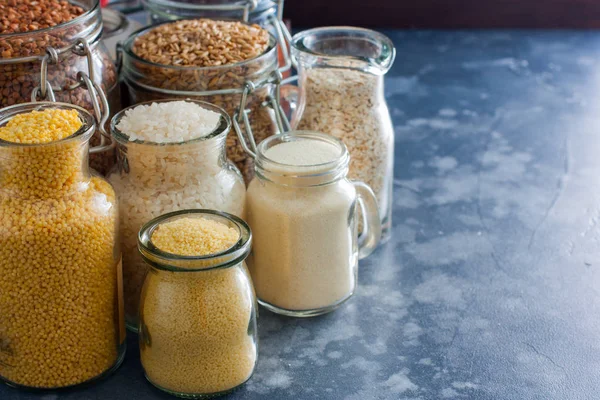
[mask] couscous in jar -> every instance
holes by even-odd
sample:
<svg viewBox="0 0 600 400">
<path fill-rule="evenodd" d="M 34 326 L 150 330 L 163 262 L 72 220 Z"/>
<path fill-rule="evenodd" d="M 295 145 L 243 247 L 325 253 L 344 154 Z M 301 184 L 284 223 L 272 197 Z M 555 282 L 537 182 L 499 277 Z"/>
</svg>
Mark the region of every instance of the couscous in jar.
<svg viewBox="0 0 600 400">
<path fill-rule="evenodd" d="M 143 258 L 151 267 L 143 286 L 140 305 L 140 356 L 147 379 L 155 386 L 173 395 L 188 398 L 197 398 L 216 395 L 231 391 L 249 380 L 255 368 L 257 356 L 256 300 L 250 276 L 244 261 L 250 251 L 251 233 L 245 222 L 230 214 L 208 210 L 186 210 L 166 214 L 153 220 L 143 227 L 139 236 L 139 247 Z"/>
</svg>

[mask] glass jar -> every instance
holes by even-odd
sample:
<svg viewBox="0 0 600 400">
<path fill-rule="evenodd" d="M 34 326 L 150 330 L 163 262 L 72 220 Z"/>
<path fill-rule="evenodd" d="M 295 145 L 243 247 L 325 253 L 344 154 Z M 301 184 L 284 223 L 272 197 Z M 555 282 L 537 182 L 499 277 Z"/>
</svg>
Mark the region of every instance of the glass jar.
<svg viewBox="0 0 600 400">
<path fill-rule="evenodd" d="M 236 63 L 210 67 L 184 67 L 152 63 L 141 58 L 134 53 L 133 46 L 136 39 L 157 26 L 154 26 L 137 32 L 131 36 L 123 46 L 122 53 L 122 76 L 128 90 L 131 104 L 147 101 L 169 98 L 193 98 L 203 100 L 223 108 L 230 115 L 235 115 L 242 101 L 245 100 L 245 110 L 249 117 L 253 137 L 256 143 L 277 132 L 286 129 L 281 125 L 279 101 L 279 86 L 281 74 L 278 68 L 276 39 L 271 35 L 269 46 L 261 56 L 252 59 Z M 227 140 L 227 155 L 241 171 L 247 184 L 252 178 L 254 172 L 252 159 L 244 152 L 236 135 L 228 135 Z M 269 108 L 265 104 L 276 105 Z M 248 129 L 244 127 L 246 134 Z"/>
<path fill-rule="evenodd" d="M 194 398 L 221 394 L 233 390 L 250 379 L 255 367 L 258 354 L 257 343 L 256 300 L 250 276 L 244 262 L 250 250 L 251 242 L 251 231 L 244 221 L 230 214 L 208 210 L 186 210 L 168 214 L 153 220 L 143 227 L 139 235 L 139 250 L 150 267 L 142 292 L 140 310 L 140 357 L 147 379 L 154 385 L 167 392 L 181 397 Z M 212 219 L 239 232 L 239 239 L 231 248 L 219 253 L 203 256 L 181 256 L 161 251 L 152 244 L 152 234 L 160 225 L 177 219 L 190 217 Z"/>
<path fill-rule="evenodd" d="M 223 109 L 204 102 L 187 99 L 203 108 L 221 114 L 220 123 L 216 130 L 208 136 L 179 143 L 160 143 L 138 140 L 130 141 L 128 136 L 120 131 L 117 126 L 125 114 L 136 105 L 123 110 L 113 117 L 111 124 L 111 133 L 117 144 L 117 169 L 108 177 L 118 193 L 121 215 L 120 224 L 123 256 L 126 325 L 133 331 L 137 331 L 140 293 L 148 269 L 137 249 L 137 234 L 142 226 L 150 220 L 166 213 L 183 209 L 198 208 L 217 208 L 241 217 L 244 217 L 245 195 L 245 186 L 239 170 L 226 158 L 225 151 L 226 139 L 231 127 L 230 119 Z M 162 100 L 157 103 L 165 103 L 172 100 Z"/>
<path fill-rule="evenodd" d="M 152 24 L 179 19 L 196 18 L 237 19 L 260 25 L 266 28 L 269 23 L 269 19 L 273 17 L 280 19 L 283 12 L 283 0 L 173 0 L 142 0 L 143 5 L 148 12 Z"/>
<path fill-rule="evenodd" d="M 376 200 L 370 188 L 364 183 L 349 181 L 346 177 L 350 157 L 344 144 L 336 138 L 320 133 L 298 131 L 269 137 L 256 148 L 256 177 L 249 186 L 247 196 L 247 217 L 254 236 L 253 250 L 248 262 L 260 304 L 276 313 L 292 316 L 307 317 L 323 314 L 335 309 L 353 295 L 356 285 L 358 259 L 368 256 L 377 245 L 382 235 Z M 267 158 L 266 152 L 280 144 L 297 143 L 313 146 L 319 142 L 334 146 L 337 156 L 330 162 L 307 165 L 303 163 L 287 164 Z M 357 207 L 362 210 L 366 223 L 359 243 L 357 229 Z M 298 152 L 293 158 L 296 162 L 304 155 Z"/>
<path fill-rule="evenodd" d="M 0 140 L 0 265 L 0 379 L 12 386 L 49 389 L 69 387 L 96 380 L 116 369 L 123 359 L 125 351 L 125 333 L 123 313 L 120 253 L 118 242 L 118 210 L 114 190 L 106 180 L 90 173 L 88 165 L 88 142 L 98 126 L 91 115 L 82 108 L 64 103 L 42 102 L 17 105 L 0 110 L 0 127 L 16 115 L 33 111 L 57 108 L 77 111 L 83 125 L 76 133 L 64 139 L 44 144 L 19 144 Z"/>
<path fill-rule="evenodd" d="M 292 38 L 292 57 L 297 65 L 299 77 L 299 101 L 291 123 L 293 128 L 319 131 L 332 135 L 342 140 L 348 148 L 351 156 L 349 178 L 366 182 L 374 191 L 378 200 L 384 240 L 389 238 L 392 221 L 393 167 L 394 159 L 394 130 L 384 95 L 384 74 L 390 69 L 395 57 L 395 49 L 391 40 L 380 33 L 365 29 L 348 27 L 327 27 L 303 31 Z"/>
<path fill-rule="evenodd" d="M 77 4 L 88 11 L 68 22 L 49 28 L 27 32 L 0 35 L 0 107 L 33 101 L 38 94 L 42 99 L 52 100 L 51 91 L 58 101 L 77 105 L 93 112 L 92 100 L 89 93 L 77 77 L 78 72 L 87 73 L 106 95 L 112 110 L 120 109 L 120 98 L 116 68 L 106 48 L 100 39 L 102 30 L 102 19 L 98 0 L 81 0 Z M 114 163 L 114 152 L 108 151 L 91 154 L 90 161 L 92 168 L 104 175 Z M 101 142 L 101 135 L 94 135 L 91 140 L 93 147 Z M 48 82 L 42 86 L 43 81 Z"/>
</svg>

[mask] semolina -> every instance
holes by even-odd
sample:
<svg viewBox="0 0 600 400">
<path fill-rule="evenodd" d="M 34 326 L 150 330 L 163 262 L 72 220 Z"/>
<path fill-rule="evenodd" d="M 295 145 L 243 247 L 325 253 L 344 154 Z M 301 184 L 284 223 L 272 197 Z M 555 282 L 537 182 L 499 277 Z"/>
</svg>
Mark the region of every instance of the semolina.
<svg viewBox="0 0 600 400">
<path fill-rule="evenodd" d="M 10 139 L 14 144 L 0 144 L 0 378 L 21 386 L 36 388 L 56 388 L 72 386 L 98 377 L 116 365 L 122 357 L 124 334 L 122 327 L 123 315 L 118 306 L 120 302 L 117 233 L 117 210 L 114 190 L 104 179 L 90 176 L 87 164 L 87 142 L 94 130 L 90 128 L 66 140 L 60 140 L 73 135 L 83 124 L 79 112 L 55 113 L 59 109 L 47 109 L 41 112 L 20 113 L 0 130 L 3 140 Z M 88 127 L 93 127 L 91 116 L 87 113 Z"/>
<path fill-rule="evenodd" d="M 142 292 L 141 309 L 140 343 L 141 359 L 147 377 L 156 386 L 171 393 L 187 397 L 221 393 L 235 388 L 250 378 L 257 360 L 255 298 L 248 270 L 242 261 L 232 266 L 218 267 L 219 262 L 226 259 L 228 250 L 239 243 L 240 231 L 214 219 L 186 217 L 159 225 L 152 235 L 151 241 L 159 250 L 176 255 L 203 256 L 218 253 L 213 262 L 203 265 L 212 268 L 187 271 L 178 263 L 179 269 L 152 268 L 147 276 Z"/>
</svg>

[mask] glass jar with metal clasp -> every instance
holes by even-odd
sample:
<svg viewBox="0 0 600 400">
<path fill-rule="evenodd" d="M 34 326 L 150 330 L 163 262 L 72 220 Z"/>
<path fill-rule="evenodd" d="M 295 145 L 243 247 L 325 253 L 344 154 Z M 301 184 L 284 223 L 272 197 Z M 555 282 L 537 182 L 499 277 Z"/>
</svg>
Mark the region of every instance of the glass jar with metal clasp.
<svg viewBox="0 0 600 400">
<path fill-rule="evenodd" d="M 0 107 L 29 102 L 33 99 L 51 100 L 53 92 L 57 101 L 78 105 L 89 111 L 93 111 L 92 101 L 86 89 L 77 77 L 78 72 L 85 72 L 96 85 L 105 93 L 112 109 L 119 109 L 120 99 L 116 68 L 106 48 L 101 40 L 102 22 L 99 0 L 81 0 L 76 4 L 84 9 L 83 14 L 67 22 L 49 28 L 17 33 L 0 34 Z M 90 155 L 90 165 L 104 175 L 114 163 L 114 153 L 110 152 L 101 154 L 97 152 Z M 93 147 L 101 142 L 101 134 L 95 134 L 90 141 Z"/>
<path fill-rule="evenodd" d="M 270 135 L 290 129 L 280 103 L 280 89 L 283 73 L 292 68 L 287 49 L 287 43 L 291 38 L 288 31 L 280 23 L 274 23 L 278 35 L 269 34 L 268 44 L 261 54 L 248 60 L 215 66 L 180 66 L 154 63 L 139 56 L 134 52 L 134 44 L 138 38 L 162 25 L 150 27 L 134 33 L 123 45 L 120 50 L 122 57 L 121 76 L 126 87 L 131 104 L 148 101 L 170 98 L 189 98 L 206 101 L 222 108 L 232 116 L 242 104 L 243 113 L 238 113 L 239 119 L 246 118 L 253 134 L 251 139 L 258 143 Z M 242 173 L 247 184 L 254 175 L 253 160 L 243 150 L 235 134 L 230 134 L 227 138 L 227 157 L 236 164 Z M 285 61 L 283 66 L 279 65 L 277 55 L 278 45 L 284 49 Z"/>
<path fill-rule="evenodd" d="M 250 23 L 257 24 L 263 27 L 268 27 L 270 17 L 275 17 L 281 21 L 283 13 L 284 0 L 142 0 L 144 8 L 148 11 L 151 22 L 156 23 L 178 19 L 197 18 L 239 19 Z"/>
<path fill-rule="evenodd" d="M 40 143 L 20 143 L 0 139 L 0 276 L 0 380 L 11 386 L 30 389 L 53 389 L 70 387 L 98 380 L 115 370 L 123 360 L 126 346 L 122 291 L 122 279 L 119 244 L 117 199 L 113 188 L 105 179 L 90 172 L 88 165 L 89 140 L 98 129 L 105 138 L 104 125 L 108 116 L 100 112 L 95 118 L 83 108 L 72 104 L 45 101 L 19 104 L 0 109 L 0 127 L 5 128 L 19 118 L 26 118 L 33 112 L 64 111 L 75 114 L 82 126 L 66 138 Z M 108 111 L 106 99 L 86 75 L 80 72 L 77 80 L 90 91 L 94 110 L 100 110 L 97 95 Z M 35 126 L 38 135 L 44 135 L 46 126 Z M 112 143 L 89 151 L 112 149 Z"/>
</svg>

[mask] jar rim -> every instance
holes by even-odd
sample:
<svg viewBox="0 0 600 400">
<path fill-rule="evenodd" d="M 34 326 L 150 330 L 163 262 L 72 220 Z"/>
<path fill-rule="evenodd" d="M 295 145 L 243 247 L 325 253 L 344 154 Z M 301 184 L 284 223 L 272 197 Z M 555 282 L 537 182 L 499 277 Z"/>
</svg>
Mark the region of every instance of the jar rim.
<svg viewBox="0 0 600 400">
<path fill-rule="evenodd" d="M 192 3 L 188 3 L 176 0 L 142 0 L 142 2 L 146 7 L 154 5 L 169 7 L 177 7 L 190 10 L 194 10 L 199 9 L 198 4 Z M 250 8 L 250 13 L 255 12 L 260 12 L 265 10 L 276 6 L 277 4 L 270 0 L 257 0 L 255 7 Z M 251 0 L 234 0 L 229 2 L 238 5 L 244 5 L 244 3 L 255 3 Z M 265 6 L 261 9 L 259 6 L 261 5 Z"/>
<path fill-rule="evenodd" d="M 47 101 L 41 102 L 34 102 L 18 104 L 0 109 L 0 127 L 7 123 L 15 116 L 21 114 L 28 112 L 46 109 L 55 109 L 76 110 L 82 122 L 82 126 L 74 133 L 64 138 L 46 143 L 20 143 L 12 142 L 0 139 L 0 147 L 19 147 L 28 148 L 51 146 L 77 140 L 86 140 L 90 139 L 96 129 L 97 124 L 95 118 L 86 110 L 79 106 L 67 103 Z"/>
<path fill-rule="evenodd" d="M 159 269 L 174 272 L 203 272 L 235 266 L 245 260 L 251 250 L 252 234 L 251 229 L 245 221 L 234 215 L 225 212 L 208 209 L 187 209 L 164 214 L 151 220 L 142 227 L 138 234 L 138 248 L 143 259 L 150 265 Z M 220 252 L 199 256 L 187 256 L 170 253 L 160 249 L 153 244 L 151 239 L 154 232 L 161 224 L 187 216 L 202 217 L 225 221 L 238 230 L 239 234 L 238 240 L 230 247 Z M 194 263 L 203 262 L 209 263 L 214 260 L 214 265 L 203 267 L 194 267 Z M 174 262 L 181 264 L 188 264 L 190 267 L 180 267 L 170 264 Z"/>
<path fill-rule="evenodd" d="M 16 38 L 24 36 L 42 34 L 47 33 L 51 31 L 57 29 L 66 28 L 80 23 L 96 12 L 100 11 L 100 0 L 94 0 L 94 5 L 83 13 L 69 21 L 64 22 L 60 24 L 37 30 L 22 32 L 8 33 L 0 34 L 0 39 L 4 39 L 13 37 Z M 75 4 L 77 5 L 82 6 L 79 4 Z"/>
<path fill-rule="evenodd" d="M 256 173 L 260 176 L 274 182 L 288 184 L 290 179 L 294 180 L 305 178 L 310 182 L 307 186 L 312 186 L 325 184 L 333 182 L 345 177 L 347 172 L 350 159 L 350 155 L 346 146 L 341 140 L 333 136 L 318 132 L 297 130 L 271 136 L 265 139 L 258 145 L 256 155 L 255 165 Z M 297 140 L 308 140 L 325 142 L 336 146 L 340 151 L 339 155 L 336 159 L 324 163 L 308 165 L 296 165 L 283 163 L 270 159 L 266 155 L 267 149 L 277 144 L 294 141 Z"/>
<path fill-rule="evenodd" d="M 300 32 L 292 36 L 291 46 L 294 51 L 316 57 L 320 57 L 364 63 L 372 67 L 367 71 L 377 74 L 385 74 L 394 62 L 396 52 L 395 47 L 391 39 L 385 35 L 377 31 L 365 28 L 346 26 L 331 26 L 308 29 Z M 364 55 L 340 54 L 331 53 L 315 50 L 311 45 L 325 39 L 351 40 L 360 40 L 376 46 L 379 50 L 379 54 L 373 57 Z M 331 65 L 332 68 L 352 68 L 352 66 L 347 67 Z M 314 43 L 307 43 L 310 39 Z"/>
<path fill-rule="evenodd" d="M 136 144 L 156 146 L 170 146 L 185 145 L 193 143 L 202 142 L 221 137 L 225 137 L 230 132 L 231 126 L 231 119 L 224 109 L 211 103 L 204 101 L 188 98 L 183 99 L 173 98 L 154 100 L 139 103 L 126 107 L 113 116 L 110 123 L 110 132 L 112 137 L 120 144 Z M 142 140 L 138 139 L 131 141 L 128 135 L 117 128 L 117 125 L 128 110 L 129 111 L 139 106 L 146 105 L 150 105 L 154 103 L 170 103 L 168 102 L 183 101 L 193 103 L 211 111 L 219 113 L 221 117 L 217 128 L 212 132 L 206 136 L 194 138 L 181 142 L 156 142 L 149 140 Z"/>
<path fill-rule="evenodd" d="M 130 24 L 130 23 L 126 15 L 119 11 L 114 9 L 108 8 L 102 8 L 101 10 L 103 22 L 103 27 L 104 29 L 102 39 L 108 39 L 126 31 Z M 110 29 L 111 26 L 114 29 Z"/>
<path fill-rule="evenodd" d="M 130 57 L 149 66 L 166 69 L 180 71 L 201 71 L 220 70 L 230 68 L 242 67 L 252 63 L 260 61 L 267 58 L 277 51 L 277 41 L 271 32 L 265 30 L 269 36 L 269 43 L 264 52 L 252 58 L 239 62 L 214 66 L 180 66 L 156 63 L 145 59 L 137 55 L 133 50 L 133 44 L 136 39 L 146 34 L 153 29 L 165 24 L 175 23 L 175 22 L 196 20 L 202 18 L 189 18 L 185 19 L 179 19 L 175 21 L 166 21 L 149 26 L 140 28 L 129 36 L 122 46 L 122 51 Z M 218 19 L 221 21 L 233 21 L 242 23 L 251 26 L 252 24 L 237 20 L 225 19 Z"/>
</svg>

